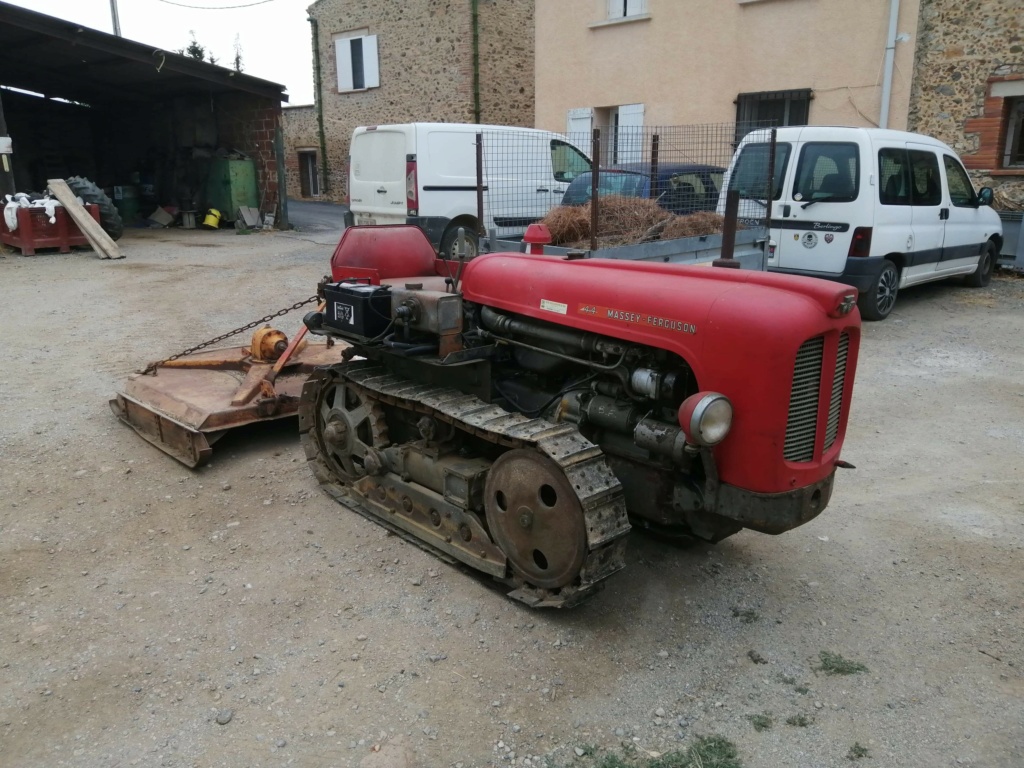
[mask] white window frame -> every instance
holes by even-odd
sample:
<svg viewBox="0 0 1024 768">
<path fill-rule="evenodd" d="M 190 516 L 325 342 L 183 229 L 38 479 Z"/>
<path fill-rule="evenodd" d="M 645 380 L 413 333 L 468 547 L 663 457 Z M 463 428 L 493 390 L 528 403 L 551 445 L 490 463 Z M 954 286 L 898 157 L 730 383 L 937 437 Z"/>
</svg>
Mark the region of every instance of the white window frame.
<svg viewBox="0 0 1024 768">
<path fill-rule="evenodd" d="M 377 35 L 369 35 L 365 29 L 334 35 L 338 88 L 338 93 L 359 92 L 379 87 L 380 83 Z M 355 40 L 360 42 L 362 65 L 362 87 L 356 87 L 355 64 L 353 53 Z"/>
<path fill-rule="evenodd" d="M 608 0 L 608 7 L 607 20 L 613 20 L 629 18 L 646 15 L 648 12 L 648 0 Z"/>
</svg>

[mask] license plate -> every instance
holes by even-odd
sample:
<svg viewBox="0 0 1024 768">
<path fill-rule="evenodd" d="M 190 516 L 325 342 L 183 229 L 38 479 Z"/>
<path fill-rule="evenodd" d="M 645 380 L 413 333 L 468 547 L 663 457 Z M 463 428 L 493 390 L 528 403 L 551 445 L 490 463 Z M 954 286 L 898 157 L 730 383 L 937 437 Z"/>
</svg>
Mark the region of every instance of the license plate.
<svg viewBox="0 0 1024 768">
<path fill-rule="evenodd" d="M 367 216 L 358 216 L 356 221 L 357 225 L 364 226 L 372 226 L 377 224 L 375 218 Z"/>
</svg>

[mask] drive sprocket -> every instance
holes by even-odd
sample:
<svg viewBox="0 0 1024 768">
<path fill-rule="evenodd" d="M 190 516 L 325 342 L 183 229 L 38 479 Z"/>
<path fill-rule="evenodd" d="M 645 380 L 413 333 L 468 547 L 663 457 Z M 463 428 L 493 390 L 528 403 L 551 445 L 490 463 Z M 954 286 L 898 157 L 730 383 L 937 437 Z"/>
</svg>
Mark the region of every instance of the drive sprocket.
<svg viewBox="0 0 1024 768">
<path fill-rule="evenodd" d="M 383 408 L 350 382 L 334 376 L 332 370 L 316 372 L 306 384 L 318 388 L 309 436 L 312 445 L 307 446 L 307 458 L 311 447 L 318 454 L 323 466 L 330 472 L 332 481 L 350 485 L 374 470 L 378 450 L 388 445 L 387 428 Z"/>
</svg>

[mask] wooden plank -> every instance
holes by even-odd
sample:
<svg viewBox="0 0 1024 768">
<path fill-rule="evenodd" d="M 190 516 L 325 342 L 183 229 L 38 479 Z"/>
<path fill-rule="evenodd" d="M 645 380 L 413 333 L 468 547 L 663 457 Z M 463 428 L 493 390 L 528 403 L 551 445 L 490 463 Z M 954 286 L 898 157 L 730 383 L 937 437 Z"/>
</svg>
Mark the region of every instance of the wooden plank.
<svg viewBox="0 0 1024 768">
<path fill-rule="evenodd" d="M 63 179 L 49 179 L 47 183 L 54 196 L 58 199 L 101 258 L 119 259 L 124 257 L 116 244 L 78 201 L 77 197 Z"/>
</svg>

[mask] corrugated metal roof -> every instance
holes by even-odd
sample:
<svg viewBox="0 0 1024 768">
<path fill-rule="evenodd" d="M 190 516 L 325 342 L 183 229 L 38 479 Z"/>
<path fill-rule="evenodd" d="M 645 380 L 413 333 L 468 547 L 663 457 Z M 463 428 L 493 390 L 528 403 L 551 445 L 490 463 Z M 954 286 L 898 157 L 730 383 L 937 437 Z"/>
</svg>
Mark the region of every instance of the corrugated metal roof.
<svg viewBox="0 0 1024 768">
<path fill-rule="evenodd" d="M 287 101 L 285 86 L 175 53 L 5 3 L 0 3 L 0 84 L 88 104 L 158 101 L 197 91 L 214 93 L 243 92 L 278 101 Z"/>
</svg>

